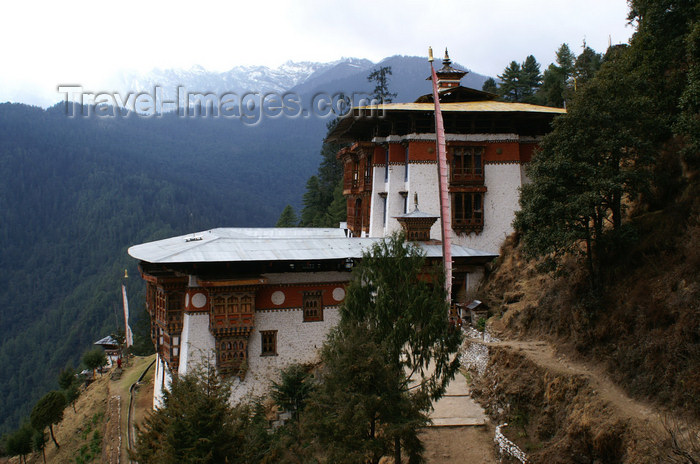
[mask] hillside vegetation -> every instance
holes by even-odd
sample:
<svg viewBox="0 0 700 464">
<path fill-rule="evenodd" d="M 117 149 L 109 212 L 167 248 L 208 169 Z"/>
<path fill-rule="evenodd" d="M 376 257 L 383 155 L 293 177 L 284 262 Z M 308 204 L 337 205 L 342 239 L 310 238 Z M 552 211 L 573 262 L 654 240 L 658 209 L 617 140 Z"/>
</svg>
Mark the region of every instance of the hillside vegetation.
<svg viewBox="0 0 700 464">
<path fill-rule="evenodd" d="M 159 119 L 119 118 L 67 118 L 61 105 L 47 110 L 16 104 L 0 104 L 0 238 L 4 244 L 0 250 L 0 270 L 4 284 L 0 297 L 0 429 L 0 436 L 19 424 L 65 365 L 77 366 L 80 354 L 96 340 L 116 331 L 120 325 L 121 283 L 125 281 L 132 302 L 131 313 L 136 318 L 142 316 L 143 287 L 134 260 L 125 252 L 129 246 L 174 235 L 221 226 L 271 226 L 283 205 L 302 192 L 302 183 L 316 164 L 316 146 L 322 132 L 323 121 L 296 121 L 300 127 L 271 120 L 261 127 L 243 127 L 235 122 L 209 119 L 184 119 L 170 116 Z M 128 269 L 129 279 L 123 280 L 124 269 Z M 271 132 L 279 133 L 279 137 L 266 137 Z"/>
<path fill-rule="evenodd" d="M 700 444 L 691 442 L 700 420 L 700 191 L 698 180 L 700 134 L 700 6 L 697 2 L 632 0 L 630 19 L 638 28 L 629 45 L 609 49 L 595 78 L 576 90 L 566 115 L 558 118 L 529 169 L 532 183 L 523 188 L 515 233 L 506 241 L 479 294 L 492 309 L 491 328 L 507 339 L 536 340 L 492 347 L 489 369 L 476 389 L 496 419 L 515 425 L 515 436 L 532 455 L 532 462 L 696 462 L 700 457 Z M 609 377 L 624 389 L 615 398 L 604 385 Z M 551 355 L 552 362 L 541 359 L 548 345 L 556 346 L 562 360 Z M 645 423 L 654 434 L 661 429 L 661 435 L 644 438 Z M 639 415 L 648 402 L 655 413 Z"/>
</svg>

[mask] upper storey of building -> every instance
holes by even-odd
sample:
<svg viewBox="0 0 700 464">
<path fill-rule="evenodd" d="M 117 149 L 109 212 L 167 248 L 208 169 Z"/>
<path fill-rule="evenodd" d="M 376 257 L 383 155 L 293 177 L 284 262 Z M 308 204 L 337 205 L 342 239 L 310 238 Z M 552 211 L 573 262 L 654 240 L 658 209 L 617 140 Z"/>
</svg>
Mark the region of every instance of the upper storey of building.
<svg viewBox="0 0 700 464">
<path fill-rule="evenodd" d="M 487 92 L 460 86 L 459 81 L 468 72 L 453 68 L 446 50 L 442 68 L 436 71 L 438 88 L 446 133 L 454 135 L 483 134 L 510 134 L 529 137 L 538 137 L 549 132 L 552 119 L 557 115 L 564 113 L 564 109 L 521 103 L 495 101 L 497 95 Z M 419 134 L 435 134 L 433 94 L 431 93 L 420 97 L 413 103 L 394 103 L 356 107 L 343 118 L 328 136 L 328 141 L 345 142 L 372 141 L 377 142 L 403 141 Z"/>
</svg>

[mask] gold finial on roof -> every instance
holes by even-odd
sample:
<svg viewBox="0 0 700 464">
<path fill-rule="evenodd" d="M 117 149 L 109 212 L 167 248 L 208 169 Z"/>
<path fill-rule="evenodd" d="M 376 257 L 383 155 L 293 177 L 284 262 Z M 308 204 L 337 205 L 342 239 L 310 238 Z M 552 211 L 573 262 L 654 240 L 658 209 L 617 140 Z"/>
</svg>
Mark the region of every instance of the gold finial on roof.
<svg viewBox="0 0 700 464">
<path fill-rule="evenodd" d="M 124 278 L 128 278 L 127 268 L 126 270 L 125 268 L 124 277 Z"/>
<path fill-rule="evenodd" d="M 429 62 L 433 62 L 434 61 L 432 48 L 433 47 L 429 46 L 428 57 Z"/>
</svg>

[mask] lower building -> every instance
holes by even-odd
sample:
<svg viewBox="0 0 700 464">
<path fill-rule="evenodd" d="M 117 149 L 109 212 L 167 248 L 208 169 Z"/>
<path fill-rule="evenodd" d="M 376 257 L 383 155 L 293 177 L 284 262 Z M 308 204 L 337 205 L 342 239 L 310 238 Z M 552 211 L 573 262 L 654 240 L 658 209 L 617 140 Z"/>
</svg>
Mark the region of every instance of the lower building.
<svg viewBox="0 0 700 464">
<path fill-rule="evenodd" d="M 138 260 L 142 277 L 147 283 L 146 306 L 151 318 L 151 336 L 158 355 L 155 380 L 154 406 L 158 406 L 172 375 L 186 373 L 206 362 L 214 363 L 221 374 L 233 376 L 232 401 L 264 394 L 283 368 L 291 364 L 314 362 L 329 330 L 339 321 L 339 305 L 343 302 L 353 266 L 361 260 L 363 252 L 380 238 L 348 237 L 348 231 L 343 229 L 267 228 L 248 229 L 229 228 L 211 230 L 133 246 L 128 253 Z M 467 282 L 481 275 L 484 264 L 495 258 L 497 254 L 453 246 L 455 281 Z M 417 241 L 429 261 L 442 260 L 441 243 L 433 241 Z"/>
</svg>

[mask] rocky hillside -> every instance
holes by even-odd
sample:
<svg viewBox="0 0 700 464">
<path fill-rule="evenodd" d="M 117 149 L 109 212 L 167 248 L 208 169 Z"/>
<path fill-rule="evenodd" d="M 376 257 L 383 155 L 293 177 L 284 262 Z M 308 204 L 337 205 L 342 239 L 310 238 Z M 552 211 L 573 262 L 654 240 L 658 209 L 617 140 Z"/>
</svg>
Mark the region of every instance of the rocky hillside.
<svg viewBox="0 0 700 464">
<path fill-rule="evenodd" d="M 678 201 L 659 211 L 635 215 L 628 220 L 638 235 L 609 262 L 605 275 L 606 287 L 599 297 L 588 292 L 587 275 L 581 263 L 572 255 L 555 271 L 542 270 L 542 262 L 524 258 L 518 236 L 510 236 L 479 294 L 492 310 L 488 327 L 504 341 L 492 343 L 474 342 L 489 364 L 485 369 L 472 366 L 474 392 L 497 424 L 509 423 L 503 432 L 529 456 L 530 462 L 594 462 L 609 463 L 696 462 L 700 455 L 700 326 L 700 254 L 696 246 L 700 241 L 700 202 L 697 187 L 691 184 Z"/>
</svg>

